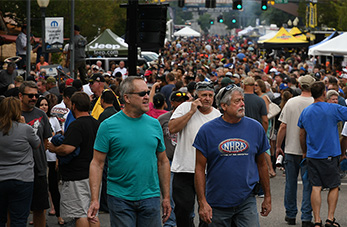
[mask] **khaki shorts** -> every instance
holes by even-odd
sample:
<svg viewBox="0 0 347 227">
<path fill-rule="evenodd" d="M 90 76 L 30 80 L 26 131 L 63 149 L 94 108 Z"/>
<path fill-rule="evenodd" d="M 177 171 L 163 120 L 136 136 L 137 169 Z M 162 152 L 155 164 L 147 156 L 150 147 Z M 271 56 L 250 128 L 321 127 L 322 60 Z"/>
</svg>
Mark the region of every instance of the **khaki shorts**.
<svg viewBox="0 0 347 227">
<path fill-rule="evenodd" d="M 61 195 L 60 208 L 62 217 L 66 217 L 77 218 L 87 217 L 87 211 L 88 211 L 91 199 L 91 194 L 89 184 L 89 179 L 85 179 L 78 181 L 64 181 L 62 185 Z"/>
</svg>

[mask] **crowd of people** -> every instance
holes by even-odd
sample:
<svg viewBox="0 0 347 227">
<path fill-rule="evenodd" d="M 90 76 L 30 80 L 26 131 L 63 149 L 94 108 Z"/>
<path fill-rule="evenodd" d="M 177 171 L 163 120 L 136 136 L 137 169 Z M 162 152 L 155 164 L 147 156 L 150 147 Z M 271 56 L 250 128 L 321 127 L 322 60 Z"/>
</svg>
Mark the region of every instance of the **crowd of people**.
<svg viewBox="0 0 347 227">
<path fill-rule="evenodd" d="M 227 36 L 223 37 L 206 35 L 202 38 L 182 39 L 166 43 L 160 51 L 160 57 L 146 69 L 142 66 L 137 66 L 137 75 L 129 75 L 125 63 L 110 62 L 110 71 L 104 71 L 101 60 L 94 65 L 86 65 L 84 61 L 80 60 L 76 79 L 62 79 L 44 75 L 40 68 L 47 63 L 42 54 L 36 66 L 36 73 L 24 78 L 16 73 L 16 63 L 8 63 L 0 73 L 0 226 L 26 226 L 30 209 L 33 213 L 33 225 L 45 227 L 46 223 L 45 212 L 50 209 L 49 214 L 56 216 L 59 224 L 64 225 L 64 218 L 73 218 L 76 226 L 100 226 L 98 211 L 109 212 L 112 226 L 162 226 L 194 226 L 194 209 L 197 196 L 201 226 L 260 226 L 255 196 L 263 197 L 260 215 L 267 216 L 272 210 L 269 178 L 276 177 L 276 160 L 278 155 L 284 155 L 283 167 L 286 178 L 284 201 L 285 212 L 284 219 L 290 225 L 295 225 L 297 213 L 297 183 L 299 172 L 303 181 L 303 192 L 301 210 L 302 226 L 322 226 L 320 193 L 323 188 L 329 188 L 328 201 L 329 209 L 325 226 L 338 226 L 334 214 L 338 198 L 338 188 L 340 184 L 339 163 L 345 159 L 345 150 L 347 146 L 346 128 L 343 124 L 346 119 L 347 69 L 338 64 L 332 65 L 328 62 L 312 66 L 307 63 L 307 57 L 303 49 L 285 49 L 275 54 L 261 54 L 257 44 L 250 39 Z M 77 43 L 82 46 L 84 40 L 76 26 L 75 31 Z"/>
</svg>

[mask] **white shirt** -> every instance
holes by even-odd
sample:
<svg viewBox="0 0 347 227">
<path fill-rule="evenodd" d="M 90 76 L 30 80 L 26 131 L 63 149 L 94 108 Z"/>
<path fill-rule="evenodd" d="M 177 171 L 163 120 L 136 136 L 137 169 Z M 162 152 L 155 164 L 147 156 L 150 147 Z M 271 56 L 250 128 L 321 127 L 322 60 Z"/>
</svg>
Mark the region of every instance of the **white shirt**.
<svg viewBox="0 0 347 227">
<path fill-rule="evenodd" d="M 195 168 L 196 150 L 192 145 L 198 131 L 203 124 L 220 116 L 221 112 L 214 108 L 209 114 L 203 114 L 198 110 L 196 111 L 181 132 L 178 133 L 177 139 L 177 143 L 174 154 L 171 169 L 172 172 L 180 173 L 179 172 L 191 173 L 195 173 Z M 191 102 L 186 102 L 179 105 L 169 120 L 174 119 L 183 116 L 190 111 L 191 107 Z"/>
<path fill-rule="evenodd" d="M 308 106 L 314 102 L 314 99 L 311 97 L 296 96 L 296 97 L 289 99 L 285 105 L 280 115 L 279 120 L 287 125 L 286 130 L 285 144 L 285 148 L 284 152 L 289 154 L 298 155 L 302 155 L 303 153 L 300 144 L 300 138 L 299 136 L 300 132 L 300 128 L 297 126 L 298 120 L 303 110 Z"/>
<path fill-rule="evenodd" d="M 128 77 L 128 73 L 126 68 L 124 67 L 122 68 L 118 67 L 114 70 L 113 75 L 114 77 L 117 72 L 121 72 L 122 74 L 122 78 L 123 80 Z"/>
<path fill-rule="evenodd" d="M 57 118 L 55 117 L 50 117 L 49 120 L 52 130 L 54 133 L 55 134 L 60 131 L 62 131 L 61 127 Z M 47 150 L 46 151 L 47 161 L 52 162 L 56 161 L 56 154 L 54 153 L 52 153 Z M 48 138 L 49 141 L 51 141 L 51 138 L 53 137 Z"/>
</svg>

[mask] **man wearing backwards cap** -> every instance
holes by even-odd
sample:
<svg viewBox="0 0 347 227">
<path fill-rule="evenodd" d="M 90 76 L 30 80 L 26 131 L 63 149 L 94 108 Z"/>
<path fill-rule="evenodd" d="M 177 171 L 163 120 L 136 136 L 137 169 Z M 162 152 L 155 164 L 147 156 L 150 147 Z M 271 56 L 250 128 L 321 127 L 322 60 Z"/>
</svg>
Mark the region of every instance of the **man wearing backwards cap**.
<svg viewBox="0 0 347 227">
<path fill-rule="evenodd" d="M 101 106 L 101 102 L 100 97 L 102 93 L 105 88 L 105 80 L 102 74 L 100 73 L 95 73 L 89 80 L 89 85 L 91 90 L 94 94 L 93 101 L 92 99 L 91 106 L 92 109 L 91 116 L 93 116 L 97 121 L 100 115 L 104 110 L 105 109 Z M 117 111 L 121 110 L 120 109 L 119 102 L 117 98 L 116 101 L 115 100 L 114 105 Z"/>
<path fill-rule="evenodd" d="M 189 99 L 187 92 L 175 91 L 170 94 L 169 100 L 171 104 L 172 110 L 158 117 L 158 121 L 159 121 L 163 131 L 164 139 L 166 150 L 166 154 L 171 164 L 173 158 L 174 152 L 177 142 L 177 138 L 178 134 L 176 133 L 171 134 L 168 127 L 168 123 L 175 109 L 181 104 Z M 173 175 L 174 175 L 171 171 L 170 192 L 170 201 L 172 210 L 171 214 L 169 218 L 164 224 L 164 226 L 176 226 L 176 219 L 174 213 L 174 204 L 172 196 L 172 185 Z"/>
<path fill-rule="evenodd" d="M 212 227 L 230 227 L 233 220 L 237 226 L 250 226 L 254 227 L 259 226 L 259 221 L 255 193 L 258 187 L 256 185 L 260 181 L 265 194 L 260 213 L 263 216 L 267 216 L 271 210 L 271 199 L 269 177 L 265 156 L 265 151 L 270 148 L 265 132 L 260 124 L 256 121 L 245 116 L 245 107 L 243 90 L 235 85 L 230 85 L 220 90 L 216 97 L 218 107 L 223 112 L 223 116 L 214 119 L 203 125 L 198 132 L 193 145 L 196 149 L 195 184 L 198 198 L 200 219 Z M 207 169 L 207 175 L 204 174 Z"/>
<path fill-rule="evenodd" d="M 284 205 L 286 210 L 285 221 L 290 225 L 296 225 L 297 205 L 297 184 L 299 169 L 302 177 L 303 175 L 307 169 L 307 163 L 305 162 L 300 165 L 303 159 L 303 152 L 300 146 L 300 142 L 299 137 L 300 129 L 297 125 L 298 120 L 301 113 L 306 107 L 313 103 L 313 99 L 311 96 L 310 88 L 315 81 L 315 79 L 309 75 L 299 77 L 299 86 L 302 91 L 301 95 L 288 100 L 281 113 L 279 119 L 281 123 L 277 136 L 276 149 L 276 155 L 282 154 L 285 158 L 286 162 L 284 164 L 286 171 L 286 182 L 284 200 Z M 311 185 L 307 178 L 303 177 L 302 178 L 303 186 L 301 208 L 301 216 L 302 226 L 311 226 L 312 213 L 311 200 Z M 282 144 L 285 137 L 285 148 L 283 153 Z"/>
<path fill-rule="evenodd" d="M 335 220 L 334 215 L 338 199 L 340 181 L 339 165 L 341 150 L 337 126 L 338 122 L 347 120 L 347 108 L 337 104 L 329 103 L 325 103 L 326 89 L 325 84 L 319 81 L 314 83 L 311 87 L 311 93 L 314 99 L 314 103 L 304 109 L 299 118 L 298 125 L 300 128 L 300 144 L 304 154 L 306 153 L 308 178 L 312 186 L 311 203 L 316 226 L 318 225 L 322 226 L 322 220 L 320 216 L 321 200 L 321 192 L 322 188 L 329 188 L 329 192 L 327 197 L 328 205 L 328 212 L 325 226 L 340 226 Z"/>
<path fill-rule="evenodd" d="M 192 145 L 196 134 L 201 126 L 205 123 L 221 115 L 220 112 L 216 109 L 212 107 L 214 95 L 214 87 L 212 82 L 198 82 L 196 85 L 196 97 L 195 101 L 182 103 L 174 112 L 169 122 L 169 127 L 170 133 L 178 133 L 176 148 L 172 163 L 171 171 L 174 172 L 173 187 L 173 198 L 175 202 L 175 211 L 177 227 L 186 226 L 193 226 L 193 220 L 190 214 L 194 211 L 195 195 L 194 179 L 195 163 L 195 151 Z"/>
</svg>

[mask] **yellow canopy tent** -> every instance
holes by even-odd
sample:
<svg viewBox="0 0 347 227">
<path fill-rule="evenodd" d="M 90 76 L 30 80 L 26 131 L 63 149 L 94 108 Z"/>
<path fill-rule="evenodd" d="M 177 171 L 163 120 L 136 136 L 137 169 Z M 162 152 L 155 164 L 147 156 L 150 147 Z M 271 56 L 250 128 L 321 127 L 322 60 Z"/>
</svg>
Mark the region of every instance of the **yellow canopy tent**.
<svg viewBox="0 0 347 227">
<path fill-rule="evenodd" d="M 298 27 L 294 27 L 288 32 L 291 34 L 296 38 L 301 40 L 305 41 L 307 40 L 307 36 L 309 36 L 309 37 L 312 42 L 315 38 L 315 36 L 314 35 L 310 33 L 306 33 L 306 34 L 301 32 L 300 29 L 296 28 Z"/>
<path fill-rule="evenodd" d="M 277 33 L 275 36 L 269 39 L 261 41 L 258 42 L 259 46 L 260 46 L 266 49 L 271 49 L 288 48 L 305 47 L 309 46 L 309 42 L 307 41 L 301 40 L 297 38 L 292 35 L 282 27 Z"/>
</svg>

